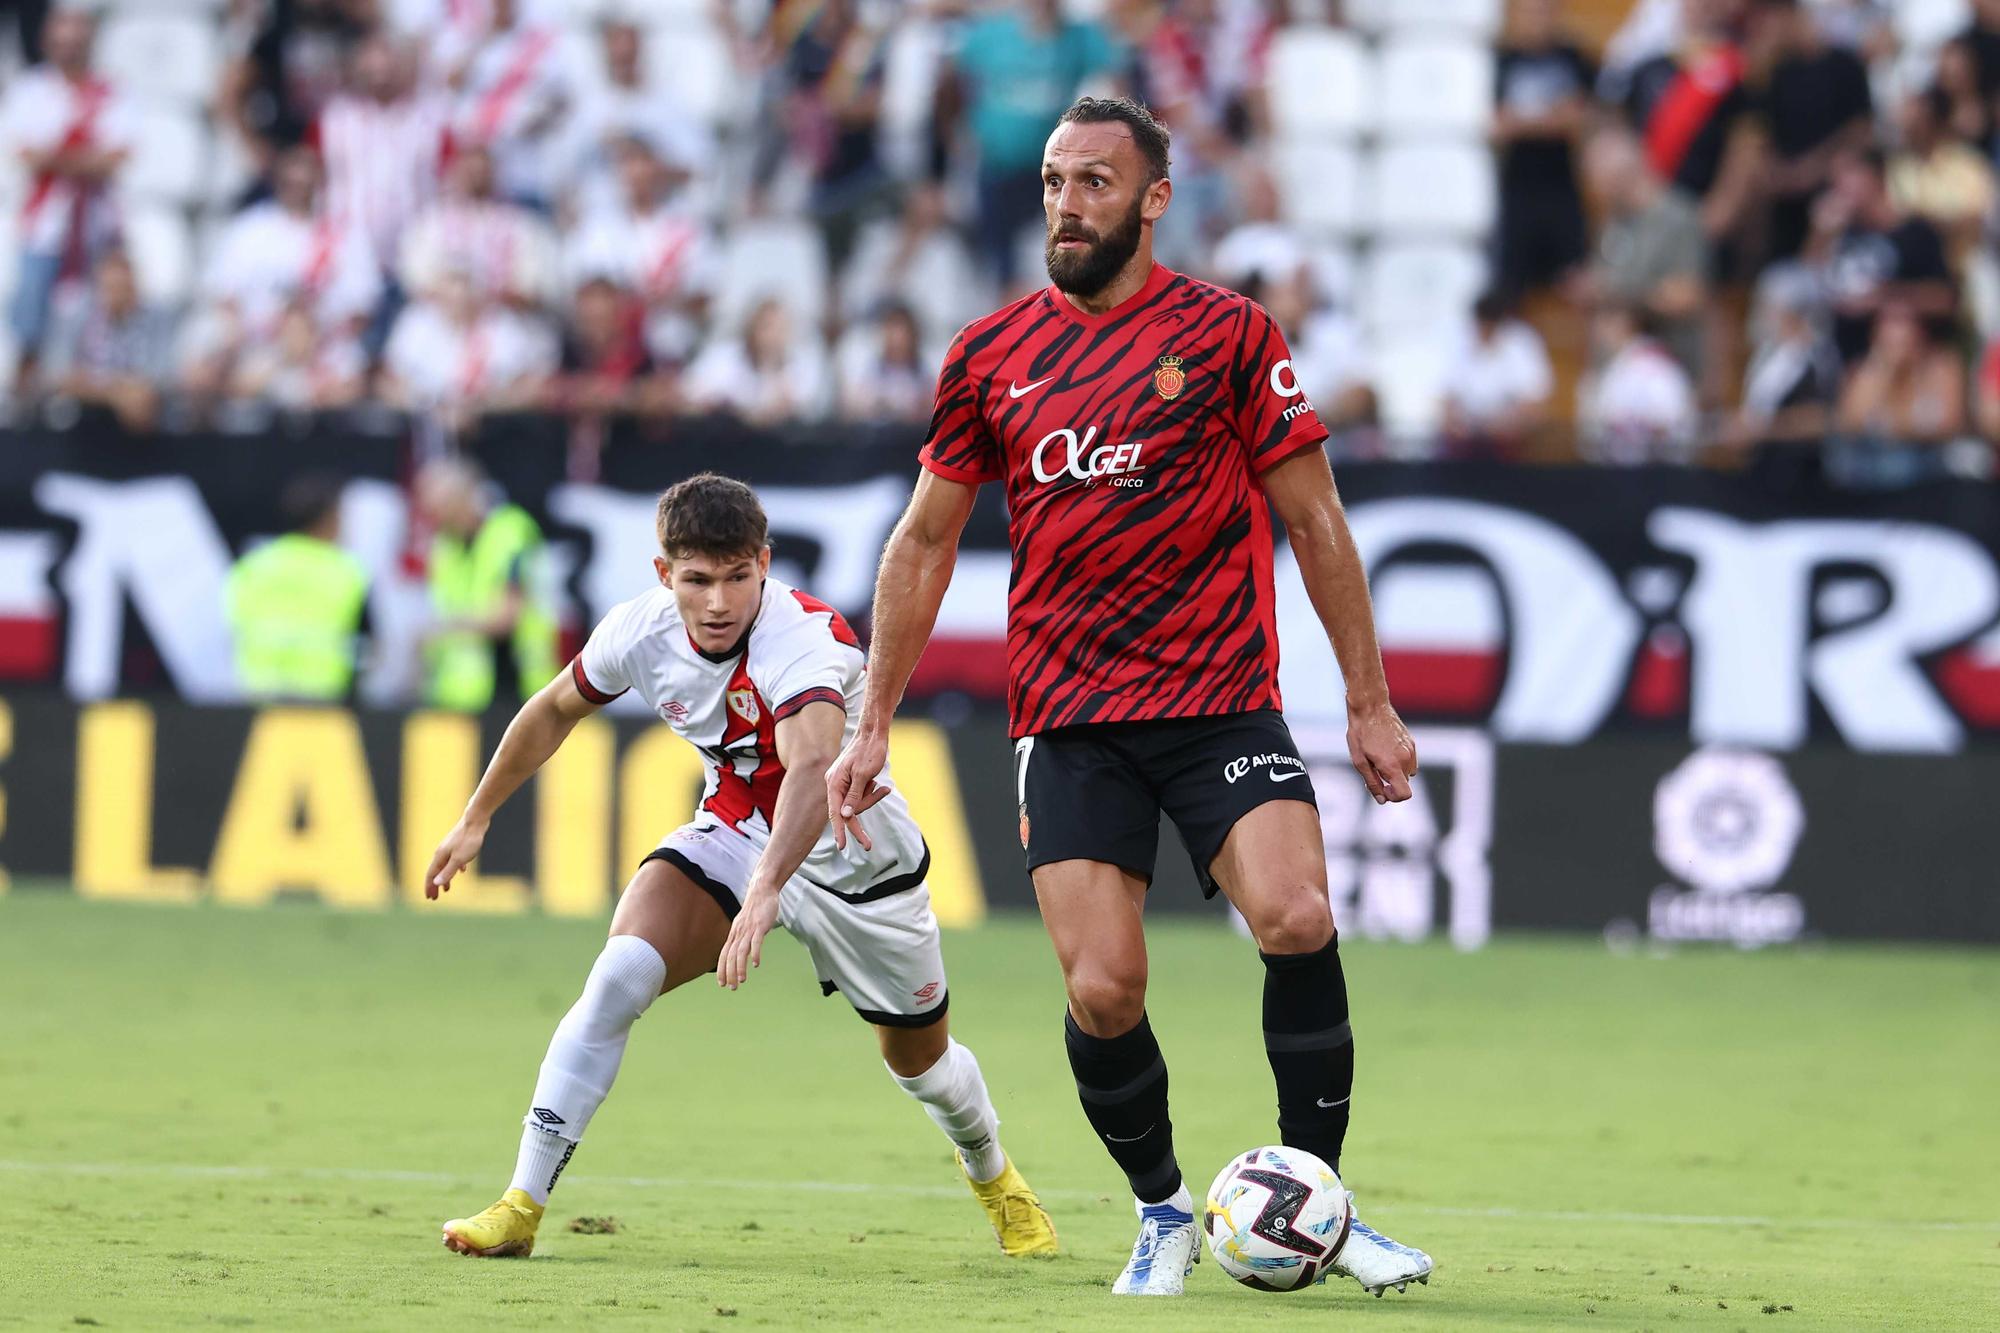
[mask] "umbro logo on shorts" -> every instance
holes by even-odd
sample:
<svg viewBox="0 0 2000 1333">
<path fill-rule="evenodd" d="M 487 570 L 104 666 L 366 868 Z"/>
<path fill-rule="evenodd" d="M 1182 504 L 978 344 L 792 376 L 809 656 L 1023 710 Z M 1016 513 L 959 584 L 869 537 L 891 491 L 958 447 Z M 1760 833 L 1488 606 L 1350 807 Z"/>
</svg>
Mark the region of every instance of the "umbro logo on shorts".
<svg viewBox="0 0 2000 1333">
<path fill-rule="evenodd" d="M 1224 777 L 1232 785 L 1255 769 L 1265 769 L 1271 781 L 1278 782 L 1305 775 L 1305 767 L 1302 760 L 1296 756 L 1279 753 L 1268 753 L 1259 755 L 1239 757 L 1225 764 Z"/>
</svg>

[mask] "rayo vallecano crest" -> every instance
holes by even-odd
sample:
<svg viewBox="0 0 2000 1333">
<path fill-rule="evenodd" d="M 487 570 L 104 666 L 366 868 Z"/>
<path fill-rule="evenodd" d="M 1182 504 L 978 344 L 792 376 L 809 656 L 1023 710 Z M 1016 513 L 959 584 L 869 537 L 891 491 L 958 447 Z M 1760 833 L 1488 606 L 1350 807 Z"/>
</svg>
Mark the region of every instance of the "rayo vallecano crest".
<svg viewBox="0 0 2000 1333">
<path fill-rule="evenodd" d="M 753 726 L 757 725 L 760 719 L 760 707 L 754 689 L 745 688 L 730 690 L 725 694 L 728 708 L 747 723 Z"/>
</svg>

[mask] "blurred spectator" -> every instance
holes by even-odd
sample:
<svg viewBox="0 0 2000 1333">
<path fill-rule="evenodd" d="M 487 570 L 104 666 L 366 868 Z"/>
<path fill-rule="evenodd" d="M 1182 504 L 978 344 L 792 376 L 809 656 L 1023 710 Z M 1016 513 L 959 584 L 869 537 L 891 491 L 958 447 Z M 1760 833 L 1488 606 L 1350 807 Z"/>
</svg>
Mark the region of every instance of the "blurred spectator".
<svg viewBox="0 0 2000 1333">
<path fill-rule="evenodd" d="M 2000 336 L 1988 341 L 1981 358 L 1977 377 L 1976 424 L 1980 435 L 1990 444 L 2000 450 Z"/>
<path fill-rule="evenodd" d="M 485 20 L 450 27 L 434 46 L 435 60 L 456 100 L 452 129 L 457 141 L 491 150 L 499 195 L 543 209 L 553 203 L 556 163 L 551 159 L 560 142 L 559 130 L 575 99 L 572 70 L 563 58 L 561 29 L 527 15 L 524 0 L 485 0 Z"/>
<path fill-rule="evenodd" d="M 1578 416 L 1584 456 L 1601 463 L 1632 465 L 1650 462 L 1691 463 L 1700 422 L 1693 380 L 1648 332 L 1644 316 L 1632 307 L 1614 303 L 1604 306 L 1592 320 L 1597 368 L 1580 387 Z"/>
<path fill-rule="evenodd" d="M 16 36 L 23 62 L 29 65 L 39 64 L 43 58 L 41 38 L 49 7 L 49 0 L 5 0 L 0 9 L 12 11 L 15 20 Z"/>
<path fill-rule="evenodd" d="M 1972 57 L 1978 76 L 1982 97 L 1989 99 L 2000 94 L 2000 0 L 1971 0 L 1972 22 L 1957 40 L 1963 43 Z"/>
<path fill-rule="evenodd" d="M 1836 161 L 1832 186 L 1815 207 L 1810 255 L 1821 267 L 1834 314 L 1833 337 L 1844 363 L 1854 364 L 1867 354 L 1877 311 L 1891 300 L 1907 303 L 1923 318 L 1936 319 L 1949 315 L 1955 306 L 1949 266 L 1941 236 L 1928 222 L 1904 215 L 1888 193 L 1885 162 L 1879 150 L 1871 148 L 1844 153 Z"/>
<path fill-rule="evenodd" d="M 1983 153 L 1949 135 L 1949 99 L 1935 88 L 1908 95 L 1898 107 L 1897 124 L 1901 145 L 1888 166 L 1889 193 L 1897 209 L 1930 222 L 1942 236 L 1956 268 L 1962 273 L 1965 258 L 1978 242 L 1995 203 L 1994 167 Z"/>
<path fill-rule="evenodd" d="M 1621 126 L 1609 125 L 1593 134 L 1586 149 L 1586 170 L 1593 196 L 1599 201 L 1605 218 L 1597 241 L 1597 256 L 1575 293 L 1587 303 L 1612 302 L 1640 307 L 1653 316 L 1669 349 L 1692 377 L 1702 374 L 1708 263 L 1706 242 L 1696 207 L 1684 194 L 1663 184 L 1651 171 L 1634 136 Z"/>
<path fill-rule="evenodd" d="M 1965 431 L 1965 370 L 1957 353 L 1933 337 L 1924 318 L 1909 305 L 1890 301 L 1879 310 L 1868 355 L 1850 374 L 1838 408 L 1838 436 L 1827 457 L 1828 476 L 1839 483 L 1866 490 L 1904 485 L 1941 475 L 1941 448 Z"/>
<path fill-rule="evenodd" d="M 633 293 L 600 276 L 587 279 L 577 290 L 571 325 L 562 341 L 559 369 L 543 391 L 543 406 L 552 411 L 580 414 L 596 418 L 626 414 L 661 415 L 672 406 L 673 385 L 648 352 L 640 327 L 644 309 Z"/>
<path fill-rule="evenodd" d="M 556 360 L 549 339 L 529 321 L 505 306 L 485 300 L 468 272 L 455 268 L 444 273 L 435 299 L 413 302 L 399 315 L 386 347 L 382 394 L 392 406 L 433 413 L 448 434 L 461 435 L 484 412 L 512 410 L 527 406 Z"/>
<path fill-rule="evenodd" d="M 825 414 L 827 391 L 825 356 L 816 337 L 797 333 L 787 308 L 777 299 L 764 299 L 751 312 L 742 333 L 711 342 L 689 367 L 683 385 L 687 404 L 696 411 L 726 411 L 754 424 L 768 425 L 787 420 L 816 420 Z"/>
<path fill-rule="evenodd" d="M 220 114 L 248 154 L 258 175 L 267 172 L 277 152 L 301 143 L 327 103 L 340 88 L 351 50 L 372 27 L 375 17 L 373 0 L 269 0 L 254 7 L 257 16 L 244 49 L 225 71 L 217 98 Z"/>
<path fill-rule="evenodd" d="M 1854 52 L 1865 62 L 1871 64 L 1893 58 L 1897 47 L 1897 38 L 1893 22 L 1893 7 L 1900 0 L 1812 0 L 1814 16 L 1821 31 L 1829 42 Z"/>
<path fill-rule="evenodd" d="M 1542 338 L 1531 326 L 1518 318 L 1508 300 L 1491 291 L 1477 301 L 1472 318 L 1446 359 L 1443 446 L 1448 457 L 1518 459 L 1534 430 L 1542 423 L 1553 388 L 1553 373 Z"/>
<path fill-rule="evenodd" d="M 416 93 L 414 60 L 382 33 L 371 34 L 354 49 L 348 89 L 330 99 L 316 127 L 317 142 L 326 164 L 328 211 L 361 229 L 380 264 L 394 263 L 404 229 L 435 199 L 445 140 L 447 106 L 435 93 Z"/>
<path fill-rule="evenodd" d="M 80 8 L 59 8 L 49 16 L 41 36 L 47 60 L 15 77 L 0 106 L 0 132 L 12 147 L 26 175 L 17 242 L 18 259 L 10 321 L 25 370 L 40 346 L 59 284 L 87 279 L 97 258 L 115 242 L 119 220 L 109 186 L 129 156 L 135 130 L 134 113 L 127 101 L 90 67 L 96 20 Z"/>
<path fill-rule="evenodd" d="M 714 160 L 714 145 L 707 127 L 694 117 L 647 66 L 642 32 L 634 23 L 611 19 L 601 26 L 601 67 L 592 78 L 579 79 L 577 107 L 567 126 L 564 176 L 583 196 L 582 212 L 586 215 L 616 195 L 616 156 L 621 143 L 637 136 L 649 141 L 669 169 L 682 178 L 706 176 Z"/>
<path fill-rule="evenodd" d="M 226 584 L 226 614 L 233 638 L 237 683 L 244 697 L 253 700 L 341 701 L 351 697 L 369 584 L 364 566 L 339 545 L 342 484 L 338 478 L 308 473 L 288 482 L 280 498 L 288 532 L 252 550 L 235 562 Z"/>
<path fill-rule="evenodd" d="M 645 138 L 634 134 L 619 141 L 614 150 L 620 188 L 618 197 L 586 217 L 568 239 L 564 266 L 570 283 L 580 286 L 591 279 L 605 279 L 639 294 L 645 306 L 647 344 L 655 356 L 679 364 L 691 357 L 717 276 L 717 248 L 704 221 L 681 205 L 675 194 L 684 176 L 668 167 Z"/>
<path fill-rule="evenodd" d="M 426 698 L 432 706 L 479 713 L 498 701 L 509 705 L 532 694 L 555 676 L 559 630 L 549 602 L 545 546 L 539 527 L 524 509 L 506 502 L 475 464 L 459 456 L 429 462 L 416 476 L 415 495 L 419 516 L 436 532 L 426 561 L 434 621 L 424 643 Z"/>
<path fill-rule="evenodd" d="M 1056 121 L 1086 80 L 1111 72 L 1121 60 L 1120 48 L 1097 22 L 1065 18 L 1059 0 L 1028 0 L 1018 5 L 992 4 L 966 27 L 955 58 L 955 69 L 964 86 L 966 119 L 977 154 L 976 248 L 1005 293 L 1013 290 L 1017 247 L 1023 230 L 1042 221 L 1041 160 L 1046 141 Z"/>
<path fill-rule="evenodd" d="M 1809 236 L 1811 202 L 1829 183 L 1833 161 L 1840 152 L 1866 144 L 1872 134 L 1873 101 L 1867 69 L 1855 52 L 1827 42 L 1814 9 L 1795 0 L 1762 0 L 1774 57 L 1764 98 L 1773 155 L 1767 182 L 1772 198 L 1770 256 L 1778 260 L 1796 257 Z"/>
<path fill-rule="evenodd" d="M 1977 58 L 1970 43 L 1962 38 L 1948 43 L 1939 50 L 1934 86 L 1945 96 L 1947 106 L 1946 121 L 1953 136 L 1989 154 L 1998 148 L 1994 105 L 1983 92 Z"/>
<path fill-rule="evenodd" d="M 1256 282 L 1296 272 L 1307 257 L 1306 247 L 1296 228 L 1283 218 L 1281 195 L 1271 169 L 1261 161 L 1247 157 L 1238 163 L 1235 175 L 1234 202 L 1239 216 L 1235 226 L 1226 232 L 1213 249 L 1208 266 L 1216 281 L 1243 292 Z"/>
<path fill-rule="evenodd" d="M 1830 426 L 1832 409 L 1840 393 L 1840 361 L 1817 323 L 1816 290 L 1811 274 L 1796 266 L 1770 269 L 1760 287 L 1759 322 L 1763 327 L 1745 374 L 1743 402 L 1722 430 L 1723 442 L 1733 448 L 1752 448 L 1752 470 L 1761 473 L 1771 489 L 1790 490 L 1815 461 Z"/>
<path fill-rule="evenodd" d="M 555 238 L 547 225 L 529 209 L 497 198 L 492 154 L 480 146 L 458 147 L 446 171 L 444 197 L 416 218 L 404 235 L 397 272 L 403 291 L 413 296 L 436 296 L 449 272 L 467 275 L 481 299 L 504 301 L 524 309 L 543 305 L 555 289 Z"/>
<path fill-rule="evenodd" d="M 933 409 L 936 369 L 923 352 L 917 319 L 906 305 L 889 304 L 868 324 L 852 331 L 840 347 L 838 397 L 839 414 L 843 420 L 869 424 L 891 422 L 928 423 Z"/>
<path fill-rule="evenodd" d="M 368 361 L 357 338 L 346 332 L 323 333 L 309 305 L 301 301 L 286 307 L 271 336 L 254 341 L 237 360 L 225 391 L 229 398 L 241 403 L 253 403 L 292 413 L 330 411 L 350 406 L 362 396 Z"/>
<path fill-rule="evenodd" d="M 839 309 L 846 320 L 860 320 L 893 301 L 915 311 L 925 342 L 940 341 L 992 307 L 991 293 L 956 230 L 949 225 L 943 186 L 922 181 L 907 188 L 899 217 L 875 221 L 866 227 L 839 283 Z"/>
<path fill-rule="evenodd" d="M 1296 378 L 1324 424 L 1337 434 L 1373 424 L 1378 409 L 1369 380 L 1371 368 L 1360 323 L 1339 309 L 1314 309 L 1312 274 L 1309 265 L 1301 262 L 1287 272 L 1272 273 L 1248 289 L 1284 333 Z"/>
<path fill-rule="evenodd" d="M 98 260 L 90 295 L 57 311 L 38 372 L 41 383 L 50 392 L 86 406 L 108 409 L 126 430 L 137 433 L 151 429 L 157 416 L 161 390 L 172 369 L 172 325 L 161 313 L 143 306 L 130 261 L 121 251 L 111 251 Z"/>
<path fill-rule="evenodd" d="M 223 392 L 245 347 L 273 338 L 282 313 L 295 302 L 311 314 L 322 336 L 341 340 L 358 334 L 381 295 L 381 272 L 362 232 L 329 212 L 322 201 L 319 162 L 310 148 L 296 146 L 281 153 L 274 168 L 274 197 L 241 212 L 220 234 L 201 284 L 205 307 L 187 333 L 188 388 L 205 398 Z"/>
<path fill-rule="evenodd" d="M 831 260 L 839 265 L 851 247 L 857 227 L 882 197 L 885 179 L 877 148 L 886 52 L 881 31 L 861 22 L 855 0 L 825 0 L 815 4 L 780 4 L 772 9 L 771 21 L 785 94 L 776 114 L 793 156 L 805 169 L 811 185 L 806 207 L 824 231 Z"/>
<path fill-rule="evenodd" d="M 1558 31 L 1558 0 L 1522 0 L 1513 6 L 1514 22 L 1497 55 L 1494 115 L 1490 135 L 1499 159 L 1500 211 L 1496 244 L 1498 281 L 1513 290 L 1525 290 L 1557 281 L 1584 259 L 1588 246 L 1571 145 L 1585 120 L 1594 72 L 1581 50 Z"/>
</svg>

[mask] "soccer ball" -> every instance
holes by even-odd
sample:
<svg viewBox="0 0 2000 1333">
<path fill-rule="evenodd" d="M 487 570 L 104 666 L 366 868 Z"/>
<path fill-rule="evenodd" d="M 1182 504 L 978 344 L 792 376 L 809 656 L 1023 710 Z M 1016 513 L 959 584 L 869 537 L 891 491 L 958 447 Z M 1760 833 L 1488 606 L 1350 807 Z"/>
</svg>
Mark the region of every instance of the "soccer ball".
<svg viewBox="0 0 2000 1333">
<path fill-rule="evenodd" d="M 1259 1291 L 1288 1291 L 1306 1288 L 1321 1280 L 1348 1237 L 1352 1208 L 1338 1175 L 1319 1158 L 1291 1147 L 1271 1146 L 1240 1154 L 1228 1163 L 1210 1187 L 1204 1204 L 1203 1227 L 1216 1262 L 1236 1281 Z"/>
</svg>

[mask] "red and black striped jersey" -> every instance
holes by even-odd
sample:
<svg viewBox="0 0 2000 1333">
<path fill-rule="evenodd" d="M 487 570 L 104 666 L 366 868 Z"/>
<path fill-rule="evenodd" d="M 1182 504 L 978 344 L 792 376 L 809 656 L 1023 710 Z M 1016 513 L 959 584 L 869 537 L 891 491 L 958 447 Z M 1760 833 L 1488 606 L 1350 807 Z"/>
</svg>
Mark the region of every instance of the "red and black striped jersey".
<svg viewBox="0 0 2000 1333">
<path fill-rule="evenodd" d="M 922 464 L 940 476 L 966 483 L 1005 480 L 1012 554 L 1008 625 L 1010 730 L 1016 738 L 1071 724 L 1210 715 L 1279 706 L 1272 531 L 1259 474 L 1329 435 L 1297 381 L 1283 336 L 1263 309 L 1246 298 L 1156 265 L 1141 290 L 1102 316 L 1080 311 L 1052 286 L 963 328 L 946 356 Z"/>
</svg>

